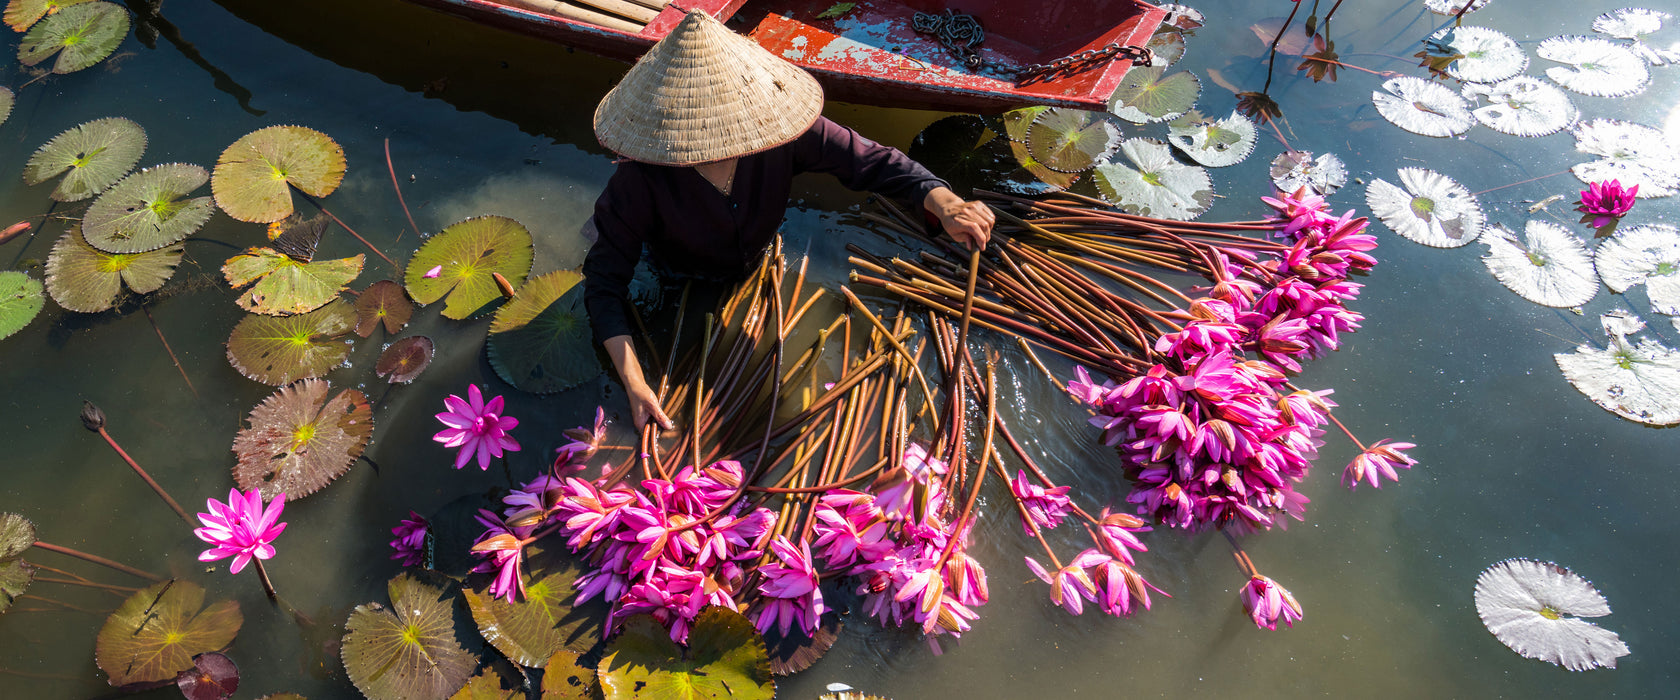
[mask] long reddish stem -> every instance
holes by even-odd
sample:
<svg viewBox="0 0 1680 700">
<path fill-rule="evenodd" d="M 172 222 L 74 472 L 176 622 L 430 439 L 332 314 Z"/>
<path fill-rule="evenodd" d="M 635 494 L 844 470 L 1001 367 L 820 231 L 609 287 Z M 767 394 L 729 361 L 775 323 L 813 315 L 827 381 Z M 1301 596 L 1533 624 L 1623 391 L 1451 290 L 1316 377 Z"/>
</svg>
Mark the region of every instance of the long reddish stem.
<svg viewBox="0 0 1680 700">
<path fill-rule="evenodd" d="M 101 425 L 96 429 L 98 433 L 108 444 L 152 489 L 185 522 L 192 527 L 199 526 L 174 499 L 143 469 L 120 446 Z"/>
<path fill-rule="evenodd" d="M 389 137 L 384 140 L 384 150 L 389 173 L 397 196 L 400 204 L 410 225 L 419 237 L 423 234 L 414 221 L 401 191 L 394 169 L 389 146 Z"/>
</svg>

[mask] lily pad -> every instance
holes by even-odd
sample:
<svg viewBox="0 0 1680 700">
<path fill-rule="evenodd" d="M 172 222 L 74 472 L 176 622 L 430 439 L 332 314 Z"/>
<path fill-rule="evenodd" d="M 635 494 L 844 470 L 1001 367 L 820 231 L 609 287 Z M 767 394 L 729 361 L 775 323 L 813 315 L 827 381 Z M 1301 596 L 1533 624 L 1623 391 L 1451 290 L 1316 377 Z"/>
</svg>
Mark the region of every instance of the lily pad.
<svg viewBox="0 0 1680 700">
<path fill-rule="evenodd" d="M 29 550 L 36 540 L 36 532 L 33 523 L 20 515 L 12 513 L 0 513 L 0 613 L 4 612 L 28 587 L 34 577 L 34 568 L 22 559 L 23 554 Z"/>
<path fill-rule="evenodd" d="M 442 316 L 458 320 L 468 318 L 502 295 L 492 275 L 498 272 L 517 288 L 527 278 L 533 261 L 533 241 L 527 228 L 511 218 L 491 215 L 470 218 L 449 226 L 427 240 L 410 260 L 404 282 L 411 296 L 419 303 L 428 304 L 449 296 Z M 435 278 L 426 277 L 427 271 L 439 266 L 443 269 Z"/>
<path fill-rule="evenodd" d="M 1479 122 L 1499 132 L 1516 136 L 1533 137 L 1555 133 L 1574 123 L 1580 114 L 1564 92 L 1533 77 L 1519 76 L 1492 85 L 1466 84 L 1462 95 L 1473 102 L 1484 101 L 1489 104 L 1474 109 L 1472 113 Z"/>
<path fill-rule="evenodd" d="M 592 700 L 599 696 L 599 684 L 597 672 L 593 667 L 580 663 L 582 653 L 569 649 L 563 648 L 555 652 L 545 663 L 543 678 L 541 686 L 542 700 Z"/>
<path fill-rule="evenodd" d="M 1536 49 L 1539 57 L 1569 65 L 1546 69 L 1546 76 L 1565 88 L 1585 95 L 1603 97 L 1624 97 L 1642 92 L 1651 81 L 1646 61 L 1627 48 L 1601 38 L 1580 36 L 1557 36 L 1542 41 Z"/>
<path fill-rule="evenodd" d="M 1632 287 L 1644 282 L 1653 312 L 1671 316 L 1680 315 L 1680 230 L 1671 225 L 1651 224 L 1622 229 L 1596 247 L 1593 258 L 1599 275 L 1612 292 L 1623 293 Z"/>
<path fill-rule="evenodd" d="M 958 192 L 966 193 L 977 187 L 991 189 L 1004 174 L 1016 168 L 1015 162 L 1004 142 L 1004 136 L 990 128 L 986 120 L 974 115 L 954 115 L 936 121 L 924 128 L 911 142 L 907 154 L 946 181 Z"/>
<path fill-rule="evenodd" d="M 1553 563 L 1518 558 L 1498 562 L 1478 576 L 1475 592 L 1477 611 L 1485 625 L 1500 641 L 1524 657 L 1542 660 L 1576 671 L 1601 667 L 1614 668 L 1618 658 L 1631 652 L 1616 634 L 1578 618 L 1603 616 L 1611 613 L 1608 604 L 1591 583 L 1568 569 Z"/>
<path fill-rule="evenodd" d="M 15 104 L 15 94 L 10 88 L 0 87 L 0 124 L 2 124 L 8 119 L 14 108 Z"/>
<path fill-rule="evenodd" d="M 105 622 L 96 639 L 96 662 L 109 677 L 110 685 L 118 687 L 146 687 L 174 681 L 180 672 L 193 667 L 193 657 L 198 654 L 225 649 L 232 643 L 244 620 L 237 601 L 225 600 L 204 608 L 205 590 L 197 584 L 179 579 L 156 583 L 130 596 Z"/>
<path fill-rule="evenodd" d="M 517 292 L 514 298 L 498 310 L 490 327 L 487 347 L 490 364 L 502 379 L 524 391 L 541 394 L 553 393 L 573 387 L 598 375 L 602 370 L 594 351 L 586 312 L 584 308 L 580 274 L 570 271 L 555 271 L 533 278 Z"/>
<path fill-rule="evenodd" d="M 1053 170 L 1066 173 L 1082 172 L 1089 169 L 1115 149 L 1121 140 L 1120 126 L 1106 114 L 1070 108 L 1056 107 L 1045 111 L 1034 120 L 1028 131 L 1028 149 L 1034 159 Z"/>
<path fill-rule="evenodd" d="M 135 293 L 144 294 L 160 289 L 174 273 L 185 252 L 184 246 L 179 243 L 158 250 L 132 254 L 109 254 L 87 245 L 78 228 L 74 227 L 60 238 L 49 255 L 46 268 L 46 288 L 56 302 L 68 310 L 86 313 L 105 311 L 115 306 L 124 286 Z"/>
<path fill-rule="evenodd" d="M 1475 122 L 1465 99 L 1448 88 L 1437 83 L 1410 76 L 1399 76 L 1383 82 L 1382 91 L 1373 92 L 1372 97 L 1377 109 L 1386 119 L 1405 130 L 1422 135 L 1436 137 L 1456 136 L 1469 130 Z"/>
<path fill-rule="evenodd" d="M 189 700 L 224 700 L 232 695 L 239 687 L 239 673 L 236 664 L 225 655 L 214 652 L 207 652 L 193 657 L 194 666 L 183 671 L 176 677 L 176 683 L 184 696 Z"/>
<path fill-rule="evenodd" d="M 235 289 L 256 283 L 235 301 L 239 306 L 254 313 L 273 315 L 306 313 L 337 299 L 346 286 L 360 274 L 366 258 L 361 254 L 349 258 L 302 263 L 272 248 L 251 248 L 231 258 L 224 264 L 222 271 L 230 286 Z"/>
<path fill-rule="evenodd" d="M 1184 30 L 1164 22 L 1152 35 L 1146 46 L 1153 54 L 1153 65 L 1168 67 L 1180 61 L 1186 52 L 1187 44 Z"/>
<path fill-rule="evenodd" d="M 1462 56 L 1447 66 L 1447 74 L 1461 81 L 1479 83 L 1492 83 L 1512 78 L 1522 73 L 1528 65 L 1528 57 L 1514 39 L 1503 33 L 1486 27 L 1471 26 L 1445 28 L 1431 35 L 1431 39 L 1443 43 L 1446 48 Z"/>
<path fill-rule="evenodd" d="M 1491 249 L 1483 261 L 1498 280 L 1520 296 L 1541 305 L 1562 308 L 1579 307 L 1597 295 L 1599 283 L 1590 255 L 1579 238 L 1561 226 L 1547 221 L 1530 220 L 1527 224 L 1523 241 L 1501 224 L 1486 228 L 1480 239 Z"/>
<path fill-rule="evenodd" d="M 690 633 L 686 650 L 671 641 L 665 629 L 649 615 L 637 615 L 626 622 L 622 633 L 610 643 L 599 666 L 601 682 L 606 700 L 709 700 L 715 698 L 736 698 L 742 700 L 770 700 L 776 691 L 763 642 L 746 616 L 716 605 L 702 610 Z"/>
<path fill-rule="evenodd" d="M 451 696 L 450 700 L 525 700 L 527 694 L 515 683 L 510 685 L 503 676 L 492 667 L 486 667 L 475 675 L 458 691 Z"/>
<path fill-rule="evenodd" d="M 1078 174 L 1058 172 L 1047 167 L 1032 157 L 1026 144 L 1015 141 L 1009 141 L 1010 151 L 1019 166 L 1018 173 L 1023 172 L 1033 180 L 1021 177 L 1012 177 L 999 184 L 1002 189 L 1017 194 L 1038 194 L 1065 190 L 1080 178 Z"/>
<path fill-rule="evenodd" d="M 1170 122 L 1168 140 L 1193 160 L 1206 167 L 1225 167 L 1242 162 L 1253 152 L 1257 136 L 1254 122 L 1235 112 L 1223 118 L 1212 120 L 1204 118 L 1197 112 L 1192 112 Z"/>
<path fill-rule="evenodd" d="M 1638 186 L 1637 198 L 1667 197 L 1680 190 L 1680 147 L 1670 143 L 1662 131 L 1648 126 L 1611 119 L 1596 119 L 1580 124 L 1575 130 L 1577 151 L 1600 156 L 1600 160 L 1574 165 L 1571 170 L 1584 183 L 1601 182 L 1616 179 L 1625 187 Z"/>
<path fill-rule="evenodd" d="M 299 213 L 295 212 L 282 220 L 268 224 L 271 247 L 296 261 L 305 264 L 312 262 L 328 223 L 327 217 L 324 213 L 305 219 Z"/>
<path fill-rule="evenodd" d="M 1462 10 L 1467 14 L 1472 13 L 1484 8 L 1492 0 L 1424 0 L 1425 7 L 1433 13 L 1445 15 L 1456 15 Z M 1465 5 L 1469 5 L 1469 9 L 1465 9 Z"/>
<path fill-rule="evenodd" d="M 254 408 L 249 417 L 250 426 L 238 432 L 231 448 L 238 460 L 233 469 L 233 477 L 242 490 L 259 490 L 266 502 L 282 492 L 292 501 L 316 492 L 347 472 L 365 450 L 375 428 L 367 397 L 361 391 L 345 390 L 328 400 L 329 384 L 324 380 L 306 379 L 282 388 Z"/>
<path fill-rule="evenodd" d="M 350 332 L 354 324 L 354 311 L 348 302 L 336 300 L 314 311 L 296 316 L 277 317 L 254 314 L 246 316 L 234 329 L 228 341 L 228 357 L 232 366 L 247 378 L 274 386 L 281 386 L 303 378 L 319 377 L 346 360 L 351 346 L 338 337 Z"/>
<path fill-rule="evenodd" d="M 0 340 L 8 337 L 28 325 L 44 307 L 43 284 L 23 272 L 13 271 L 0 271 Z"/>
<path fill-rule="evenodd" d="M 1379 179 L 1372 181 L 1367 190 L 1367 203 L 1374 215 L 1392 230 L 1403 237 L 1418 243 L 1438 248 L 1456 248 L 1467 244 L 1480 237 L 1486 222 L 1485 215 L 1476 197 L 1463 186 L 1447 176 L 1423 168 L 1403 168 L 1398 171 L 1401 186 Z"/>
<path fill-rule="evenodd" d="M 1168 3 L 1156 6 L 1167 13 L 1162 22 L 1162 26 L 1170 26 L 1188 32 L 1201 27 L 1205 25 L 1205 17 L 1203 13 L 1184 4 Z"/>
<path fill-rule="evenodd" d="M 386 379 L 391 383 L 410 383 L 428 367 L 433 357 L 435 348 L 432 340 L 425 336 L 412 336 L 396 341 L 383 351 L 376 364 L 376 375 Z"/>
<path fill-rule="evenodd" d="M 82 219 L 83 231 L 90 245 L 108 253 L 139 253 L 157 249 L 182 241 L 203 226 L 216 209 L 210 196 L 181 199 L 206 183 L 210 176 L 201 166 L 179 163 L 171 163 L 140 170 L 126 177 L 97 198 Z"/>
<path fill-rule="evenodd" d="M 294 212 L 290 186 L 315 197 L 324 197 L 336 190 L 344 177 L 346 166 L 344 151 L 334 140 L 319 131 L 299 126 L 271 126 L 247 134 L 228 147 L 220 156 L 212 177 L 212 189 L 217 204 L 233 218 L 246 222 L 267 223 L 280 220 Z"/>
<path fill-rule="evenodd" d="M 1174 159 L 1170 146 L 1154 139 L 1134 138 L 1123 143 L 1119 151 L 1132 165 L 1114 162 L 1098 166 L 1095 171 L 1094 182 L 1103 199 L 1131 214 L 1178 220 L 1190 220 L 1204 212 L 1212 204 L 1213 190 L 1211 179 L 1203 168 L 1181 163 Z"/>
<path fill-rule="evenodd" d="M 1592 23 L 1592 30 L 1617 38 L 1631 40 L 1638 40 L 1661 29 L 1666 20 L 1672 19 L 1672 15 L 1666 12 L 1640 8 L 1622 8 L 1599 15 Z"/>
<path fill-rule="evenodd" d="M 364 338 L 370 337 L 376 328 L 383 324 L 387 334 L 394 334 L 402 330 L 412 317 L 414 306 L 402 286 L 391 280 L 379 280 L 362 291 L 355 304 L 357 316 L 356 334 Z"/>
<path fill-rule="evenodd" d="M 1269 173 L 1275 186 L 1282 192 L 1294 192 L 1304 187 L 1321 195 L 1330 195 L 1347 183 L 1347 170 L 1343 161 L 1332 153 L 1323 153 L 1315 157 L 1308 151 L 1284 151 L 1272 161 Z"/>
<path fill-rule="evenodd" d="M 1628 420 L 1659 427 L 1680 424 L 1680 353 L 1648 337 L 1635 344 L 1626 337 L 1644 328 L 1643 324 L 1624 310 L 1616 310 L 1604 316 L 1604 324 L 1609 341 L 1605 350 L 1583 344 L 1572 353 L 1555 354 L 1554 358 L 1565 377 L 1576 388 L 1602 408 Z"/>
<path fill-rule="evenodd" d="M 53 200 L 64 202 L 78 201 L 94 196 L 118 181 L 137 164 L 147 145 L 146 133 L 139 125 L 127 119 L 114 117 L 89 121 L 60 133 L 37 150 L 30 158 L 23 171 L 25 185 L 33 186 L 64 173 L 64 178 L 50 195 Z"/>
<path fill-rule="evenodd" d="M 26 66 L 34 66 L 57 54 L 58 58 L 51 69 L 54 74 L 66 74 L 78 71 L 96 64 L 111 54 L 127 35 L 130 25 L 128 11 L 117 4 L 96 1 L 80 3 L 63 8 L 37 22 L 19 43 L 18 60 Z"/>
<path fill-rule="evenodd" d="M 1045 106 L 1031 106 L 1008 111 L 1001 115 L 1001 119 L 1004 129 L 1004 134 L 1009 140 L 1021 143 L 1026 143 L 1031 125 L 1041 114 L 1050 108 Z"/>
<path fill-rule="evenodd" d="M 574 607 L 578 595 L 572 583 L 582 571 L 578 562 L 569 555 L 551 549 L 527 556 L 528 572 L 524 578 L 524 595 L 520 601 L 512 603 L 496 598 L 488 592 L 489 576 L 464 592 L 469 607 L 482 637 L 512 661 L 526 667 L 541 668 L 558 652 L 565 648 L 577 653 L 588 651 L 600 637 L 606 611 L 600 606 Z"/>
<path fill-rule="evenodd" d="M 75 5 L 90 0 L 10 0 L 4 11 L 3 21 L 16 32 L 24 32 L 46 15 L 68 6 Z"/>
<path fill-rule="evenodd" d="M 477 665 L 477 659 L 464 648 L 467 641 L 457 609 L 458 598 L 451 584 L 447 589 L 427 583 L 408 573 L 399 574 L 388 582 L 390 608 L 374 603 L 358 606 L 347 621 L 341 656 L 352 683 L 371 700 L 443 700 L 462 688 Z"/>
<path fill-rule="evenodd" d="M 1165 66 L 1137 66 L 1129 70 L 1109 99 L 1109 110 L 1118 117 L 1137 123 L 1147 123 L 1171 120 L 1192 109 L 1201 91 L 1200 79 L 1186 70 L 1164 75 Z"/>
</svg>

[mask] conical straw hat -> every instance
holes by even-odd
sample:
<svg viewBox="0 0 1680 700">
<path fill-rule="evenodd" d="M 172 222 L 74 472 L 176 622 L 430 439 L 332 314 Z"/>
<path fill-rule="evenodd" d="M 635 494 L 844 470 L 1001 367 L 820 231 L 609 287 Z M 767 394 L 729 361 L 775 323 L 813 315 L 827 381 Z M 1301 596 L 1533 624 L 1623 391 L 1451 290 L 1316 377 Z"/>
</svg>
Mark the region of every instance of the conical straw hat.
<svg viewBox="0 0 1680 700">
<path fill-rule="evenodd" d="M 786 143 L 806 131 L 819 117 L 823 104 L 823 90 L 810 74 L 730 30 L 703 11 L 690 11 L 680 24 L 636 63 L 620 83 L 605 96 L 594 114 L 594 128 L 601 145 L 632 160 L 662 165 L 691 165 L 751 154 Z"/>
</svg>

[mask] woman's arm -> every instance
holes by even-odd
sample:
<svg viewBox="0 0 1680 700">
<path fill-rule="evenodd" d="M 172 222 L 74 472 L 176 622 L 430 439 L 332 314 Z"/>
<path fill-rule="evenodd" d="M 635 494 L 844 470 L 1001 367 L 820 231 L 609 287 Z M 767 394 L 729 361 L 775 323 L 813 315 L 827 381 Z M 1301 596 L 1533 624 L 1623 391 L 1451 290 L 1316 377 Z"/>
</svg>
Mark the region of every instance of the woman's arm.
<svg viewBox="0 0 1680 700">
<path fill-rule="evenodd" d="M 661 409 L 656 395 L 646 382 L 632 342 L 627 296 L 628 286 L 648 232 L 657 224 L 646 189 L 647 184 L 634 167 L 621 165 L 598 200 L 592 220 L 598 237 L 588 252 L 584 265 L 585 302 L 594 336 L 606 349 L 625 388 L 634 423 L 639 431 L 651 418 L 664 428 L 671 428 L 671 423 Z"/>
<path fill-rule="evenodd" d="M 645 381 L 630 335 L 619 335 L 606 339 L 603 343 L 626 389 L 634 423 L 638 430 L 642 429 L 651 418 L 663 429 L 669 430 L 675 426 L 663 411 L 657 396 Z"/>
<path fill-rule="evenodd" d="M 964 200 L 946 187 L 941 186 L 929 191 L 922 204 L 926 210 L 938 218 L 946 233 L 969 249 L 984 249 L 988 243 L 996 218 L 990 207 L 981 202 Z"/>
</svg>

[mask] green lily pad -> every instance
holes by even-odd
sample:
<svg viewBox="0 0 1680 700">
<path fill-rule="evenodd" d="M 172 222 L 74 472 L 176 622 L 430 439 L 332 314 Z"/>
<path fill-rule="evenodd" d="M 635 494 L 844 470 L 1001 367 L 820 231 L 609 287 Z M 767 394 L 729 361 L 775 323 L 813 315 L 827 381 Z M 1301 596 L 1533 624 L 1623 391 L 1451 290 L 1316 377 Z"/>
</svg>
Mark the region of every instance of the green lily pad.
<svg viewBox="0 0 1680 700">
<path fill-rule="evenodd" d="M 294 212 L 290 186 L 317 198 L 333 193 L 342 181 L 346 170 L 346 159 L 342 148 L 326 134 L 305 127 L 284 125 L 263 128 L 243 136 L 222 152 L 212 175 L 212 189 L 217 204 L 234 219 L 256 223 L 267 223 L 281 220 Z"/>
<path fill-rule="evenodd" d="M 134 293 L 145 294 L 161 288 L 173 274 L 186 251 L 180 243 L 157 250 L 132 254 L 109 254 L 87 245 L 78 228 L 71 228 L 55 245 L 48 259 L 46 269 L 46 288 L 54 300 L 68 310 L 86 313 L 105 311 L 115 306 L 124 286 Z"/>
<path fill-rule="evenodd" d="M 383 324 L 388 334 L 395 334 L 402 330 L 412 317 L 414 306 L 403 287 L 394 281 L 380 279 L 362 291 L 355 304 L 357 315 L 356 333 L 363 338 L 369 337 L 379 325 Z"/>
<path fill-rule="evenodd" d="M 527 557 L 527 570 L 523 599 L 513 604 L 492 596 L 488 590 L 489 578 L 464 591 L 468 606 L 482 636 L 511 660 L 523 666 L 541 668 L 560 650 L 569 649 L 575 653 L 587 651 L 600 637 L 605 610 L 598 606 L 574 607 L 577 594 L 572 583 L 582 571 L 577 560 L 552 548 Z"/>
<path fill-rule="evenodd" d="M 126 177 L 96 199 L 83 218 L 83 233 L 90 245 L 108 253 L 139 253 L 157 249 L 182 241 L 203 226 L 215 211 L 213 200 L 207 196 L 184 200 L 180 199 L 208 182 L 209 174 L 201 166 L 179 163 L 170 163 L 140 170 Z"/>
<path fill-rule="evenodd" d="M 690 632 L 686 650 L 671 641 L 666 630 L 650 616 L 640 614 L 627 621 L 621 634 L 610 643 L 598 669 L 606 700 L 708 700 L 714 698 L 730 698 L 770 700 L 776 692 L 764 643 L 747 617 L 726 608 L 713 606 L 702 611 Z"/>
<path fill-rule="evenodd" d="M 1030 128 L 1038 116 L 1050 108 L 1045 106 L 1032 106 L 1009 111 L 1002 114 L 1001 118 L 1004 128 L 1004 134 L 1009 140 L 1026 144 Z"/>
<path fill-rule="evenodd" d="M 592 667 L 580 663 L 583 653 L 571 649 L 563 648 L 554 653 L 544 664 L 544 671 L 541 687 L 541 700 L 592 700 L 599 697 L 599 682 L 596 670 Z"/>
<path fill-rule="evenodd" d="M 411 336 L 397 341 L 386 348 L 377 361 L 375 370 L 376 375 L 386 379 L 391 383 L 410 383 L 429 366 L 435 351 L 434 341 L 425 336 Z"/>
<path fill-rule="evenodd" d="M 230 286 L 236 289 L 255 282 L 253 286 L 236 300 L 239 306 L 254 313 L 273 315 L 306 313 L 333 301 L 360 273 L 365 261 L 365 255 L 359 254 L 350 258 L 302 263 L 272 248 L 251 248 L 228 260 L 221 269 Z"/>
<path fill-rule="evenodd" d="M 502 379 L 524 391 L 540 394 L 554 393 L 573 387 L 598 375 L 602 369 L 594 351 L 587 315 L 583 305 L 582 275 L 571 271 L 555 271 L 533 278 L 517 292 L 514 298 L 498 310 L 490 327 L 487 348 L 490 364 Z"/>
<path fill-rule="evenodd" d="M 36 533 L 33 523 L 22 516 L 12 513 L 0 513 L 0 613 L 5 612 L 17 597 L 21 596 L 32 580 L 35 569 L 21 558 L 36 540 Z"/>
<path fill-rule="evenodd" d="M 50 196 L 54 200 L 63 202 L 80 201 L 99 193 L 118 181 L 137 164 L 147 145 L 146 132 L 137 124 L 127 119 L 114 117 L 89 121 L 58 134 L 35 152 L 24 167 L 23 176 L 24 184 L 32 186 L 69 171 Z"/>
<path fill-rule="evenodd" d="M 317 310 L 296 316 L 277 317 L 254 314 L 247 316 L 235 327 L 227 343 L 229 362 L 245 377 L 274 386 L 288 384 L 299 379 L 321 376 L 344 361 L 349 355 L 351 345 L 338 338 L 353 329 L 354 311 L 348 302 L 338 299 Z"/>
<path fill-rule="evenodd" d="M 1136 138 L 1122 144 L 1120 151 L 1132 165 L 1117 161 L 1096 167 L 1094 181 L 1103 199 L 1131 214 L 1178 220 L 1191 220 L 1212 205 L 1213 191 L 1211 180 L 1204 168 L 1181 163 L 1173 158 L 1170 147 L 1154 139 Z"/>
<path fill-rule="evenodd" d="M 1183 57 L 1187 48 L 1187 44 L 1184 30 L 1164 24 L 1152 34 L 1146 45 L 1154 54 L 1154 65 L 1166 67 L 1179 62 Z"/>
<path fill-rule="evenodd" d="M 232 473 L 241 490 L 259 490 L 266 502 L 281 492 L 293 500 L 313 494 L 347 472 L 364 451 L 375 429 L 367 397 L 361 391 L 345 390 L 328 401 L 329 385 L 325 380 L 306 379 L 278 390 L 251 411 L 248 427 L 238 432 L 231 448 L 238 460 Z"/>
<path fill-rule="evenodd" d="M 24 36 L 19 45 L 18 60 L 25 65 L 34 66 L 57 54 L 58 58 L 52 69 L 52 73 L 67 74 L 90 67 L 110 55 L 127 35 L 130 25 L 128 11 L 117 4 L 95 1 L 65 7 L 41 20 Z"/>
<path fill-rule="evenodd" d="M 1121 142 L 1121 130 L 1118 124 L 1106 114 L 1085 110 L 1057 107 L 1045 111 L 1036 118 L 1028 130 L 1028 149 L 1034 159 L 1052 170 L 1065 173 L 1078 173 L 1089 169 L 1113 151 Z"/>
<path fill-rule="evenodd" d="M 24 273 L 15 271 L 0 271 L 0 340 L 8 337 L 25 327 L 44 307 L 43 284 Z"/>
<path fill-rule="evenodd" d="M 82 3 L 90 0 L 11 0 L 4 10 L 3 21 L 16 32 L 24 32 L 50 12 L 55 12 L 62 8 Z"/>
<path fill-rule="evenodd" d="M 1057 172 L 1049 168 L 1032 157 L 1026 144 L 1010 140 L 1009 146 L 1012 153 L 1021 169 L 1036 178 L 1048 188 L 1046 191 L 1058 191 L 1066 189 L 1079 179 L 1079 174 Z"/>
<path fill-rule="evenodd" d="M 1254 151 L 1257 135 L 1255 125 L 1247 117 L 1235 112 L 1221 119 L 1208 119 L 1193 111 L 1170 122 L 1168 140 L 1196 162 L 1207 167 L 1225 167 L 1242 162 Z"/>
<path fill-rule="evenodd" d="M 510 683 L 492 667 L 486 667 L 468 681 L 461 689 L 451 696 L 450 700 L 525 700 L 526 694 L 517 683 Z"/>
<path fill-rule="evenodd" d="M 1002 145 L 1006 139 L 988 125 L 985 119 L 974 115 L 953 115 L 934 122 L 918 133 L 907 150 L 908 155 L 951 184 L 958 193 L 966 193 L 976 188 L 994 189 L 996 180 L 1015 168 L 1014 160 Z"/>
<path fill-rule="evenodd" d="M 96 662 L 109 677 L 110 684 L 117 687 L 144 686 L 172 682 L 180 672 L 193 667 L 193 657 L 197 654 L 225 649 L 232 643 L 244 620 L 237 601 L 225 600 L 203 608 L 205 590 L 197 584 L 183 580 L 171 580 L 157 583 L 130 596 L 106 621 L 96 639 Z"/>
<path fill-rule="evenodd" d="M 507 217 L 493 215 L 469 218 L 448 227 L 428 239 L 413 256 L 407 268 L 404 281 L 410 295 L 419 303 L 428 304 L 449 296 L 442 316 L 458 320 L 467 318 L 502 295 L 492 275 L 500 272 L 516 289 L 527 278 L 533 261 L 533 243 L 529 231 L 517 221 Z M 434 278 L 426 278 L 428 271 L 438 267 L 442 268 Z"/>
<path fill-rule="evenodd" d="M 10 88 L 0 87 L 0 124 L 3 124 L 9 117 L 15 106 L 15 94 Z"/>
<path fill-rule="evenodd" d="M 467 642 L 456 607 L 459 599 L 451 583 L 441 587 L 427 583 L 408 573 L 399 574 L 388 582 L 389 608 L 376 603 L 358 606 L 349 617 L 342 645 L 342 659 L 353 684 L 371 700 L 443 700 L 462 688 L 477 665 L 477 659 L 464 648 Z"/>
<path fill-rule="evenodd" d="M 1173 119 L 1193 108 L 1201 90 L 1201 82 L 1194 74 L 1184 71 L 1164 75 L 1166 66 L 1138 66 L 1129 70 L 1109 100 L 1109 110 L 1118 117 L 1137 123 L 1148 123 Z"/>
</svg>

